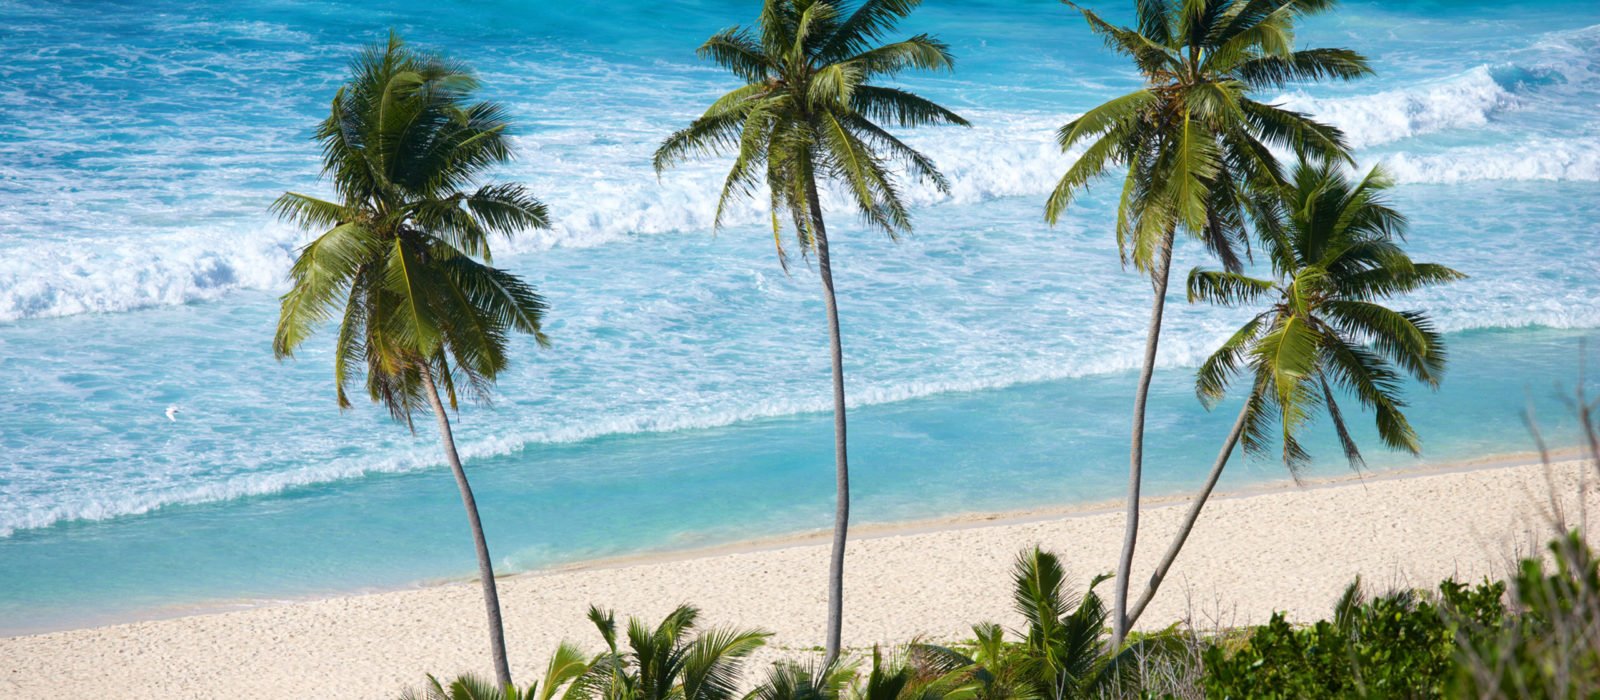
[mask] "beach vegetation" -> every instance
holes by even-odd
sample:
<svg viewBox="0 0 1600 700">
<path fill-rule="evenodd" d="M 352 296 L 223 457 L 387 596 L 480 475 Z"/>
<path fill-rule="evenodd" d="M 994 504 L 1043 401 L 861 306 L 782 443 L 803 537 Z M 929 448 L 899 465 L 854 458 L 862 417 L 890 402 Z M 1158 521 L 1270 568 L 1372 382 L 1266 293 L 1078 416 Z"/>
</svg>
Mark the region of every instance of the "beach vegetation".
<svg viewBox="0 0 1600 700">
<path fill-rule="evenodd" d="M 1584 698 L 1600 691 L 1600 579 L 1593 553 L 1576 531 L 1549 543 L 1549 556 L 1524 558 L 1508 580 L 1467 585 L 1448 579 L 1432 595 L 1406 589 L 1367 600 L 1357 580 L 1338 601 L 1332 618 L 1297 627 L 1278 614 L 1268 624 L 1251 630 L 1240 645 L 1215 644 L 1205 651 L 1203 685 L 1208 698 L 1294 698 L 1317 697 L 1380 698 Z"/>
<path fill-rule="evenodd" d="M 721 229 L 732 204 L 765 190 L 769 201 L 772 234 L 780 263 L 788 270 L 784 220 L 795 246 L 808 261 L 815 255 L 828 327 L 834 418 L 836 500 L 825 645 L 829 659 L 838 656 L 843 618 L 843 570 L 850 504 L 843 350 L 833 273 L 832 251 L 823 210 L 822 185 L 832 184 L 865 224 L 894 238 L 913 229 L 898 178 L 902 172 L 946 192 L 949 184 L 930 158 L 907 145 L 886 128 L 968 124 L 961 116 L 909 91 L 880 82 L 910 70 L 951 71 L 954 61 L 946 44 L 925 33 L 886 43 L 882 41 L 920 4 L 918 0 L 865 0 L 850 6 L 831 0 L 765 0 L 755 27 L 735 26 L 716 33 L 697 50 L 698 55 L 733 73 L 743 84 L 717 99 L 691 124 L 665 138 L 652 161 L 658 174 L 688 159 L 731 154 L 735 157 L 719 194 L 714 226 Z"/>
<path fill-rule="evenodd" d="M 1093 589 L 1108 577 L 1097 577 L 1082 596 L 1070 595 L 1064 568 L 1054 555 L 1036 548 L 1022 552 L 1013 571 L 1013 605 L 1024 624 L 1011 637 L 996 623 L 975 624 L 973 638 L 943 645 L 916 638 L 888 653 L 875 645 L 864 658 L 846 654 L 826 660 L 819 650 L 772 662 L 758 680 L 744 677 L 747 659 L 768 637 L 760 631 L 718 630 L 690 636 L 698 612 L 682 605 L 653 628 L 634 618 L 622 634 L 612 614 L 592 607 L 589 614 L 607 649 L 592 657 L 564 643 L 548 663 L 544 679 L 521 691 L 463 675 L 447 685 L 430 676 L 423 694 L 408 693 L 404 700 L 625 700 L 1065 700 L 1087 698 L 1585 698 L 1600 690 L 1600 562 L 1576 530 L 1550 541 L 1545 556 L 1522 558 L 1506 579 L 1467 584 L 1449 578 L 1430 591 L 1402 589 L 1371 597 L 1358 577 L 1333 604 L 1329 618 L 1298 625 L 1279 612 L 1265 625 L 1218 629 L 1207 634 L 1179 625 L 1153 633 L 1135 633 L 1120 648 L 1109 647 L 1108 609 Z"/>
<path fill-rule="evenodd" d="M 1067 576 L 1057 556 L 1036 547 L 1021 554 L 1013 569 L 1013 608 L 1027 624 L 1016 632 L 1017 642 L 1007 641 L 1002 627 L 993 623 L 976 624 L 970 653 L 947 647 L 921 645 L 921 653 L 949 676 L 963 680 L 973 700 L 998 700 L 1014 698 L 1040 698 L 1046 700 L 1066 700 L 1104 695 L 1126 678 L 1137 650 L 1129 646 L 1113 650 L 1104 639 L 1109 615 L 1106 605 L 1094 589 L 1109 576 L 1096 577 L 1081 597 L 1066 590 Z"/>
<path fill-rule="evenodd" d="M 573 645 L 562 643 L 548 661 L 543 679 L 520 689 L 510 684 L 496 684 L 472 674 L 464 674 L 453 679 L 447 684 L 430 674 L 422 692 L 409 691 L 401 696 L 401 700 L 556 700 L 557 696 L 577 698 L 577 692 L 563 693 L 575 689 L 574 682 L 582 677 L 597 661 L 587 657 Z"/>
<path fill-rule="evenodd" d="M 700 631 L 695 628 L 700 612 L 694 606 L 680 605 L 654 627 L 637 618 L 629 618 L 625 629 L 620 629 L 614 612 L 591 606 L 588 616 L 603 640 L 606 648 L 574 682 L 567 696 L 592 700 L 731 700 L 737 697 L 744 663 L 748 656 L 763 645 L 770 635 L 764 631 L 726 628 Z"/>
</svg>

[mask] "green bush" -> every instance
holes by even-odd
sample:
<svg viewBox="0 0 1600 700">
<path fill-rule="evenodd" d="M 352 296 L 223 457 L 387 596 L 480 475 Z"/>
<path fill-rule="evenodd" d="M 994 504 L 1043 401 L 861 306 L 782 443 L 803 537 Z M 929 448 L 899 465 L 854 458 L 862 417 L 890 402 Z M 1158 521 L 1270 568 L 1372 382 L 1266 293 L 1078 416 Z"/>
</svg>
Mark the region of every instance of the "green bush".
<svg viewBox="0 0 1600 700">
<path fill-rule="evenodd" d="M 1446 580 L 1432 597 L 1405 590 L 1367 601 L 1361 594 L 1359 580 L 1342 596 L 1332 619 L 1297 628 L 1276 614 L 1267 625 L 1250 630 L 1242 641 L 1215 640 L 1204 654 L 1203 691 L 1212 698 L 1265 698 L 1600 697 L 1600 575 L 1592 554 L 1577 533 L 1551 543 L 1554 572 L 1540 559 L 1525 559 L 1511 581 L 1472 585 Z"/>
<path fill-rule="evenodd" d="M 1306 627 L 1294 628 L 1279 613 L 1265 626 L 1255 629 L 1232 654 L 1215 644 L 1206 652 L 1204 686 L 1209 697 L 1238 698 L 1364 697 L 1381 698 L 1437 697 L 1443 695 L 1455 678 L 1458 635 L 1464 631 L 1462 620 L 1496 618 L 1505 588 L 1500 582 L 1470 588 L 1450 580 L 1440 586 L 1438 599 L 1429 601 L 1410 591 L 1394 593 L 1368 601 L 1361 596 L 1359 580 L 1344 593 L 1332 621 L 1324 620 Z"/>
<path fill-rule="evenodd" d="M 1472 621 L 1471 633 L 1463 639 L 1455 695 L 1463 697 L 1513 697 L 1600 698 L 1600 572 L 1593 554 L 1576 532 L 1549 544 L 1554 571 L 1547 572 L 1544 561 L 1526 558 L 1511 581 L 1511 597 L 1503 618 L 1486 618 Z"/>
</svg>

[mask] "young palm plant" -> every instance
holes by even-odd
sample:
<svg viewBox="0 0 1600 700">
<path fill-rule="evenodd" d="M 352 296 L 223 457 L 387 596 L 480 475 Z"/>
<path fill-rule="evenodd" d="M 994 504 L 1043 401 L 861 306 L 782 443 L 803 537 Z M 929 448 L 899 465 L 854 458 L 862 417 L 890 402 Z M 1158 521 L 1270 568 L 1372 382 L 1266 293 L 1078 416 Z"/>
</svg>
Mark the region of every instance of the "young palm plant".
<svg viewBox="0 0 1600 700">
<path fill-rule="evenodd" d="M 771 667 L 764 682 L 745 696 L 744 700 L 973 700 L 975 686 L 965 676 L 947 672 L 941 665 L 946 657 L 932 655 L 932 651 L 946 652 L 943 648 L 913 643 L 898 653 L 884 654 L 880 648 L 874 646 L 869 672 L 862 678 L 855 663 L 838 660 L 830 664 L 804 664 L 782 660 Z"/>
<path fill-rule="evenodd" d="M 432 675 L 427 676 L 428 682 L 420 694 L 415 691 L 408 691 L 401 696 L 401 700 L 556 700 L 558 694 L 565 700 L 575 700 L 581 696 L 582 687 L 574 682 L 585 675 L 595 660 L 587 658 L 574 646 L 563 643 L 551 657 L 542 681 L 536 681 L 523 690 L 510 685 L 498 685 L 470 674 L 459 676 L 446 685 Z M 564 688 L 569 691 L 562 695 Z"/>
<path fill-rule="evenodd" d="M 1391 182 L 1378 167 L 1356 182 L 1332 164 L 1300 162 L 1283 192 L 1283 224 L 1262 233 L 1262 247 L 1272 266 L 1272 278 L 1255 278 L 1239 272 L 1195 269 L 1188 278 L 1188 299 L 1236 307 L 1266 301 L 1271 305 L 1247 321 L 1198 369 L 1197 392 L 1209 408 L 1219 402 L 1235 377 L 1249 377 L 1249 393 L 1205 483 L 1146 588 L 1128 615 L 1130 624 L 1142 614 L 1175 559 L 1238 442 L 1243 441 L 1246 452 L 1262 454 L 1277 442 L 1281 459 L 1295 477 L 1309 457 L 1296 436 L 1317 413 L 1325 411 L 1351 467 L 1359 467 L 1363 460 L 1335 397 L 1343 389 L 1374 415 L 1378 436 L 1386 447 L 1416 454 L 1420 440 L 1403 413 L 1402 383 L 1406 375 L 1437 388 L 1445 366 L 1445 346 L 1424 312 L 1392 310 L 1382 303 L 1398 295 L 1465 277 L 1459 272 L 1438 264 L 1414 262 L 1400 247 L 1407 220 L 1384 199 Z"/>
<path fill-rule="evenodd" d="M 744 660 L 771 636 L 765 631 L 728 629 L 711 630 L 691 636 L 699 614 L 696 608 L 685 605 L 678 607 L 653 629 L 637 618 L 630 618 L 626 632 L 626 650 L 619 645 L 617 622 L 612 612 L 590 607 L 589 618 L 600 633 L 607 648 L 575 684 L 577 696 L 597 700 L 733 700 L 737 695 L 737 687 Z"/>
<path fill-rule="evenodd" d="M 1081 599 L 1064 592 L 1066 576 L 1057 556 L 1037 548 L 1021 553 L 1014 568 L 1014 606 L 1027 623 L 1019 643 L 1007 643 L 999 626 L 987 623 L 974 627 L 976 642 L 974 653 L 969 655 L 943 646 L 919 645 L 914 654 L 927 667 L 966 682 L 957 684 L 964 690 L 950 694 L 976 700 L 1063 700 L 1111 695 L 1126 680 L 1134 665 L 1127 663 L 1140 649 L 1135 645 L 1112 651 L 1101 638 L 1109 615 L 1102 600 L 1092 589 L 1108 577 L 1097 577 Z"/>
<path fill-rule="evenodd" d="M 797 662 L 785 660 L 773 664 L 768 670 L 765 680 L 745 696 L 744 700 L 837 700 L 846 697 L 857 673 L 856 667 L 837 661 L 827 664 Z"/>
<path fill-rule="evenodd" d="M 277 199 L 272 208 L 282 218 L 321 234 L 301 250 L 291 270 L 292 288 L 283 296 L 273 349 L 279 359 L 291 356 L 309 336 L 338 314 L 334 360 L 336 399 L 341 409 L 351 406 L 345 388 L 351 376 L 364 370 L 368 395 L 409 426 L 413 411 L 427 404 L 436 418 L 445 455 L 457 482 L 475 545 L 486 609 L 493 662 L 500 687 L 511 684 L 492 565 L 472 491 L 455 447 L 443 398 L 455 409 L 461 394 L 484 398 L 507 361 L 508 336 L 513 332 L 530 333 L 543 346 L 540 321 L 546 305 L 533 288 L 512 275 L 490 266 L 489 238 L 548 226 L 546 208 L 518 184 L 493 184 L 467 190 L 486 170 L 511 158 L 505 114 L 497 104 L 470 100 L 478 84 L 463 66 L 410 49 L 392 33 L 388 41 L 365 50 L 353 61 L 351 80 L 335 94 L 330 113 L 314 136 L 322 144 L 325 174 L 338 197 L 331 201 L 290 192 Z"/>
<path fill-rule="evenodd" d="M 1331 9 L 1335 0 L 1137 0 L 1137 28 L 1116 27 L 1089 10 L 1078 8 L 1090 27 L 1113 50 L 1130 58 L 1146 82 L 1143 87 L 1093 108 L 1057 131 L 1062 150 L 1085 147 L 1046 200 L 1046 220 L 1053 224 L 1098 175 L 1125 169 L 1115 232 L 1124 263 L 1150 276 L 1154 294 L 1133 412 L 1125 539 L 1114 583 L 1113 643 L 1120 643 L 1128 629 L 1126 610 L 1130 571 L 1137 538 L 1146 402 L 1158 348 L 1174 240 L 1179 228 L 1202 241 L 1229 270 L 1237 271 L 1248 248 L 1243 226 L 1248 218 L 1261 218 L 1264 202 L 1282 183 L 1281 169 L 1269 147 L 1275 146 L 1326 160 L 1349 159 L 1342 132 L 1299 113 L 1255 100 L 1253 94 L 1295 82 L 1329 78 L 1352 79 L 1370 73 L 1365 57 L 1346 49 L 1294 49 L 1294 28 L 1301 18 Z"/>
<path fill-rule="evenodd" d="M 919 4 L 919 0 L 864 0 L 849 10 L 834 0 L 765 0 L 756 28 L 734 27 L 715 34 L 700 47 L 697 54 L 725 68 L 746 83 L 717 99 L 700 118 L 667 138 L 653 156 L 658 174 L 687 158 L 735 152 L 718 201 L 714 225 L 720 229 L 729 204 L 765 186 L 769 192 L 773 234 L 780 261 L 787 267 L 780 220 L 787 215 L 803 256 L 815 252 L 829 328 L 835 432 L 836 510 L 830 569 L 825 655 L 830 662 L 839 655 L 843 598 L 843 562 L 848 525 L 849 493 L 843 356 L 828 237 L 818 190 L 819 179 L 833 181 L 849 196 L 863 220 L 893 238 L 911 230 L 911 220 L 897 184 L 896 166 L 944 191 L 949 185 L 930 160 L 884 128 L 947 124 L 966 125 L 966 121 L 949 110 L 904 90 L 870 83 L 911 69 L 950 70 L 953 61 L 945 44 L 925 34 L 886 44 L 877 43 Z"/>
</svg>

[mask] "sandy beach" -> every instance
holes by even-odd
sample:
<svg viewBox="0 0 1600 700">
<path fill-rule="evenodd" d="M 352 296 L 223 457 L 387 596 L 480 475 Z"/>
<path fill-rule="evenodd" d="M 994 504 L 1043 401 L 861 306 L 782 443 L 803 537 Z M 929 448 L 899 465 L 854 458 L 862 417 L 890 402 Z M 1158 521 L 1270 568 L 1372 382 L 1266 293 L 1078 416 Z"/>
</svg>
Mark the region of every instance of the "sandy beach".
<svg viewBox="0 0 1600 700">
<path fill-rule="evenodd" d="M 1276 608 L 1301 619 L 1325 616 L 1338 593 L 1358 573 L 1377 590 L 1399 585 L 1431 586 L 1443 577 L 1474 579 L 1503 572 L 1511 559 L 1540 547 L 1550 534 L 1551 492 L 1573 524 L 1581 518 L 1580 485 L 1597 477 L 1590 463 L 1510 464 L 1499 461 L 1305 484 L 1282 484 L 1230 493 L 1214 499 L 1141 626 L 1158 628 L 1187 617 L 1200 627 L 1261 622 Z M 386 698 L 420 682 L 424 672 L 488 671 L 477 585 L 452 585 L 268 606 L 238 611 L 0 639 L 0 697 L 51 698 L 103 694 L 129 698 L 206 697 Z M 697 604 L 710 625 L 759 626 L 775 633 L 761 659 L 804 653 L 821 640 L 826 550 L 814 536 L 588 564 L 552 572 L 505 577 L 500 587 L 513 670 L 524 683 L 532 679 L 557 641 L 568 639 L 594 650 L 600 641 L 583 616 L 590 603 L 654 619 L 681 601 Z M 1102 507 L 1063 513 L 1041 511 L 862 529 L 848 552 L 845 642 L 856 648 L 914 637 L 961 640 L 974 622 L 989 620 L 1010 624 L 1008 571 L 1018 550 L 1037 544 L 1058 552 L 1079 585 L 1114 566 L 1122 516 Z M 1183 512 L 1183 501 L 1174 499 L 1146 510 L 1139 562 L 1140 578 L 1149 571 Z M 1600 500 L 1590 494 L 1586 508 L 1600 514 Z"/>
</svg>

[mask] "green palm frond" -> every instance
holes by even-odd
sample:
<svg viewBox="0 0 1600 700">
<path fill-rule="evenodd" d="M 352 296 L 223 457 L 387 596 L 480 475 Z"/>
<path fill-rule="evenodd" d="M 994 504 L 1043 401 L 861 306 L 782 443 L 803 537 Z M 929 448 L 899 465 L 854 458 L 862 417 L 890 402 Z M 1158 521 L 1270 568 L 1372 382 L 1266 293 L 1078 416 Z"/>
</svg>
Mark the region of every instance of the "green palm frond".
<svg viewBox="0 0 1600 700">
<path fill-rule="evenodd" d="M 899 127 L 948 125 L 969 126 L 969 122 L 952 111 L 914 94 L 897 88 L 869 85 L 860 85 L 853 91 L 851 106 L 854 112 L 865 119 L 883 121 Z"/>
<path fill-rule="evenodd" d="M 1196 391 L 1203 404 L 1211 408 L 1225 395 L 1227 383 L 1239 368 L 1247 363 L 1247 354 L 1258 339 L 1263 323 L 1262 315 L 1258 315 L 1236 331 L 1211 355 L 1202 364 L 1197 372 Z"/>
<path fill-rule="evenodd" d="M 948 45 L 927 34 L 919 34 L 907 39 L 870 49 L 847 59 L 846 64 L 859 64 L 865 76 L 880 77 L 890 77 L 907 70 L 950 71 L 954 65 Z"/>
<path fill-rule="evenodd" d="M 767 79 L 771 67 L 764 57 L 760 43 L 745 29 L 735 27 L 724 30 L 714 35 L 695 51 L 699 57 L 710 60 L 733 73 L 740 78 L 751 83 L 759 83 Z"/>
<path fill-rule="evenodd" d="M 1239 80 L 1256 89 L 1273 89 L 1299 82 L 1312 82 L 1330 79 L 1354 80 L 1373 73 L 1364 56 L 1348 49 L 1323 48 L 1294 51 L 1286 55 L 1270 55 L 1243 61 L 1232 70 Z"/>
<path fill-rule="evenodd" d="M 548 661 L 542 680 L 531 686 L 525 694 L 526 700 L 554 700 L 563 688 L 571 689 L 579 679 L 589 672 L 596 660 L 585 655 L 579 648 L 563 641 Z"/>
<path fill-rule="evenodd" d="M 280 317 L 274 341 L 274 352 L 278 358 L 290 357 L 296 348 L 330 317 L 335 304 L 355 279 L 362 267 L 382 262 L 382 244 L 377 235 L 363 224 L 353 222 L 336 226 L 302 248 L 290 272 L 292 287 L 281 299 Z"/>
<path fill-rule="evenodd" d="M 863 0 L 857 8 L 848 15 L 816 50 L 818 57 L 831 62 L 848 56 L 861 54 L 891 31 L 920 4 L 920 0 Z"/>
<path fill-rule="evenodd" d="M 358 210 L 353 210 L 339 204 L 292 192 L 286 192 L 271 204 L 270 211 L 281 220 L 287 221 L 298 227 L 306 229 L 330 229 L 355 219 L 360 215 Z"/>
<path fill-rule="evenodd" d="M 1275 289 L 1275 285 L 1272 281 L 1253 278 L 1243 274 L 1224 271 L 1216 271 L 1196 268 L 1189 275 L 1187 286 L 1188 299 L 1191 303 L 1201 301 L 1227 306 L 1237 306 L 1255 302 Z"/>
</svg>

